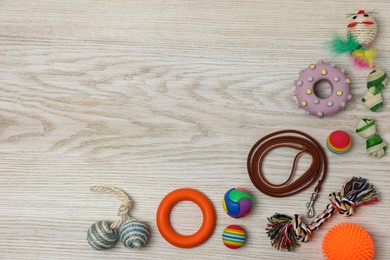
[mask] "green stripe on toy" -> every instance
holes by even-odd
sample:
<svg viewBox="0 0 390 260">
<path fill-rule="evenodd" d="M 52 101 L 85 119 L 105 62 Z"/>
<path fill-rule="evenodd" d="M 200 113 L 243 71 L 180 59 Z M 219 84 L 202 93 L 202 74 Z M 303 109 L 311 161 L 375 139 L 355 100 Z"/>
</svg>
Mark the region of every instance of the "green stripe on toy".
<svg viewBox="0 0 390 260">
<path fill-rule="evenodd" d="M 386 84 L 388 79 L 386 72 L 380 69 L 376 69 L 371 71 L 367 78 L 367 87 L 368 89 L 362 97 L 361 100 L 365 106 L 373 112 L 376 112 L 383 108 L 382 90 Z"/>
<path fill-rule="evenodd" d="M 371 71 L 367 78 L 367 88 L 369 88 L 373 86 L 377 86 L 386 81 L 387 81 L 387 75 L 382 69 L 378 68 Z M 385 85 L 384 83 L 383 85 Z"/>
<path fill-rule="evenodd" d="M 363 118 L 361 119 L 360 119 L 357 125 L 356 132 L 358 135 L 365 139 L 366 139 L 366 150 L 368 155 L 373 158 L 380 158 L 384 156 L 387 149 L 387 145 L 383 140 L 377 133 L 376 135 L 376 127 L 375 122 L 373 119 Z"/>
</svg>

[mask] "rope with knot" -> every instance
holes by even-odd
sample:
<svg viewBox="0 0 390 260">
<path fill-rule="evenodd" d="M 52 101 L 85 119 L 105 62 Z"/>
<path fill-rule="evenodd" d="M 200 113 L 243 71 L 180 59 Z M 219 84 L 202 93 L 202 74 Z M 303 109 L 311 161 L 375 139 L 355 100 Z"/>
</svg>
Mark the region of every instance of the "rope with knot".
<svg viewBox="0 0 390 260">
<path fill-rule="evenodd" d="M 340 192 L 338 193 L 331 193 L 329 196 L 330 203 L 327 206 L 325 210 L 321 213 L 307 226 L 302 220 L 303 219 L 301 215 L 295 214 L 292 221 L 295 235 L 300 242 L 306 242 L 310 239 L 312 232 L 320 228 L 327 220 L 333 216 L 335 211 L 344 216 L 347 217 L 354 215 L 356 206 L 355 206 L 354 202 L 344 197 L 342 197 Z"/>
<path fill-rule="evenodd" d="M 272 217 L 268 218 L 269 222 L 268 227 L 266 228 L 268 236 L 271 240 L 273 246 L 278 249 L 287 249 L 288 251 L 292 251 L 299 246 L 299 242 L 308 242 L 313 232 L 317 230 L 334 215 L 335 211 L 346 217 L 354 215 L 356 208 L 379 201 L 378 194 L 371 183 L 367 182 L 366 178 L 358 177 L 351 177 L 343 186 L 340 192 L 336 192 L 329 194 L 330 203 L 326 207 L 324 211 L 317 215 L 317 217 L 309 224 L 304 224 L 302 215 L 296 214 L 292 217 L 283 214 L 275 213 Z"/>
<path fill-rule="evenodd" d="M 90 189 L 91 191 L 98 192 L 110 193 L 114 195 L 122 201 L 122 203 L 119 208 L 118 211 L 118 215 L 120 218 L 109 226 L 112 229 L 117 228 L 125 221 L 130 218 L 129 214 L 132 208 L 133 203 L 129 196 L 126 193 L 119 189 L 114 187 L 108 186 L 92 186 Z"/>
</svg>

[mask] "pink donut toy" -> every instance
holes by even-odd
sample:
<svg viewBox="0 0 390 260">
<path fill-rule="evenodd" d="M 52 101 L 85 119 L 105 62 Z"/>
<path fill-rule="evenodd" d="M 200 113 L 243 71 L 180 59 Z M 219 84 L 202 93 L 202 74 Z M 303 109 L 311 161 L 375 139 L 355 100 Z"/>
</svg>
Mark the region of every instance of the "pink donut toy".
<svg viewBox="0 0 390 260">
<path fill-rule="evenodd" d="M 335 114 L 345 108 L 346 104 L 352 97 L 349 92 L 349 88 L 350 80 L 346 77 L 344 69 L 337 68 L 335 65 L 326 63 L 321 60 L 319 60 L 317 64 L 312 64 L 307 68 L 301 72 L 297 80 L 294 80 L 295 92 L 298 102 L 298 107 L 303 108 L 308 115 L 315 115 L 319 117 L 328 116 Z M 331 92 L 330 96 L 323 98 L 318 97 L 315 92 L 315 86 L 319 81 L 324 81 L 328 82 L 331 88 Z"/>
</svg>

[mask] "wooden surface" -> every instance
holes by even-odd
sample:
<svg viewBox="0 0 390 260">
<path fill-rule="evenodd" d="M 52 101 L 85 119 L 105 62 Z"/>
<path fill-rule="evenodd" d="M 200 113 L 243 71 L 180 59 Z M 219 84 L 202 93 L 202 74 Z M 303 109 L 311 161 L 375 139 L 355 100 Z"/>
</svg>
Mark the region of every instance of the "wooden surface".
<svg viewBox="0 0 390 260">
<path fill-rule="evenodd" d="M 336 223 L 350 221 L 359 224 L 372 234 L 376 248 L 376 259 L 390 258 L 389 230 L 390 186 L 389 155 L 379 160 L 370 159 L 364 152 L 364 140 L 354 134 L 355 125 L 360 117 L 375 116 L 382 137 L 390 143 L 390 90 L 385 89 L 386 108 L 377 115 L 367 111 L 358 100 L 364 91 L 367 71 L 353 68 L 348 56 L 333 57 L 324 44 L 334 33 L 345 34 L 346 14 L 360 9 L 375 10 L 380 32 L 374 46 L 380 52 L 376 63 L 389 72 L 390 46 L 390 2 L 354 1 L 197 1 L 94 1 L 32 1 L 0 0 L 0 259 L 220 259 L 243 256 L 247 259 L 321 259 L 321 240 L 327 230 Z M 348 219 L 337 215 L 295 253 L 278 252 L 272 248 L 265 234 L 266 218 L 277 212 L 289 214 L 303 213 L 312 190 L 284 199 L 273 199 L 262 194 L 253 187 L 246 173 L 246 156 L 252 144 L 268 132 L 289 128 L 301 130 L 314 136 L 323 144 L 331 130 L 342 129 L 352 134 L 354 144 L 351 152 L 339 157 L 328 152 L 330 163 L 329 174 L 316 205 L 318 212 L 327 204 L 327 193 L 339 190 L 344 180 L 354 175 L 361 175 L 370 179 L 381 193 L 381 202 L 358 210 L 356 215 Z M 159 203 L 165 194 L 179 187 L 193 187 L 205 193 L 215 205 L 218 219 L 214 235 L 203 245 L 193 249 L 179 249 L 170 245 L 160 236 L 155 223 L 155 214 Z M 300 70 L 319 59 L 330 61 L 346 68 L 351 79 L 353 99 L 345 111 L 332 117 L 321 119 L 306 116 L 294 103 L 292 83 Z M 86 231 L 95 220 L 115 220 L 119 201 L 110 195 L 90 193 L 89 187 L 95 184 L 113 185 L 123 189 L 135 200 L 132 215 L 148 223 L 153 231 L 148 247 L 140 251 L 130 251 L 119 244 L 112 250 L 101 252 L 91 249 L 86 240 Z M 256 204 L 252 213 L 244 219 L 234 220 L 223 212 L 221 202 L 224 192 L 234 186 L 247 187 L 254 195 Z M 193 204 L 185 202 L 177 205 L 172 213 L 172 221 L 175 228 L 186 235 L 196 231 L 201 223 L 201 213 Z M 266 175 L 273 181 L 280 181 L 288 175 L 294 151 L 278 150 L 266 160 Z M 229 250 L 221 244 L 221 233 L 225 225 L 241 224 L 248 232 L 248 243 L 242 250 Z M 311 161 L 307 157 L 300 164 L 300 173 Z"/>
</svg>

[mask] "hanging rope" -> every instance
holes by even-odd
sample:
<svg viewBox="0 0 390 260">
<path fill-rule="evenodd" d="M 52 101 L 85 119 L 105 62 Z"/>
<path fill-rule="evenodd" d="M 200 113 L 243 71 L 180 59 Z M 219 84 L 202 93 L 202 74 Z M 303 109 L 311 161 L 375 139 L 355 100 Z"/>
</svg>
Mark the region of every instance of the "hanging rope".
<svg viewBox="0 0 390 260">
<path fill-rule="evenodd" d="M 126 193 L 119 189 L 114 187 L 106 186 L 93 186 L 89 189 L 94 192 L 99 192 L 110 193 L 114 195 L 122 201 L 122 203 L 118 210 L 118 215 L 120 218 L 109 226 L 112 229 L 117 228 L 126 220 L 130 218 L 129 212 L 131 211 L 132 207 L 132 201 L 128 195 Z"/>
</svg>

